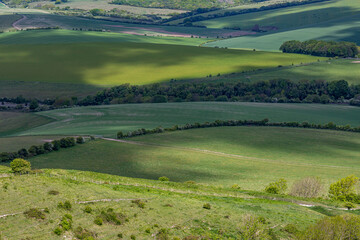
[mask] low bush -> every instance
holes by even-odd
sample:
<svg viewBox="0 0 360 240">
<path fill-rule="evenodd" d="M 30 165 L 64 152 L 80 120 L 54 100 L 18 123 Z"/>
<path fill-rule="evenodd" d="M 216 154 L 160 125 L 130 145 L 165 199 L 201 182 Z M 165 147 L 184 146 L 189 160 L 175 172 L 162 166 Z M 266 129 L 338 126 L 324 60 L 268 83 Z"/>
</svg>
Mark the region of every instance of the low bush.
<svg viewBox="0 0 360 240">
<path fill-rule="evenodd" d="M 284 194 L 287 189 L 287 181 L 284 179 L 280 179 L 276 182 L 271 183 L 265 188 L 265 192 L 273 194 Z"/>
<path fill-rule="evenodd" d="M 145 207 L 145 202 L 144 202 L 139 199 L 135 200 L 132 200 L 132 203 L 136 204 L 138 207 L 144 209 Z"/>
<path fill-rule="evenodd" d="M 87 213 L 92 213 L 93 209 L 89 206 L 87 206 L 84 208 L 84 212 Z"/>
<path fill-rule="evenodd" d="M 24 212 L 24 215 L 29 218 L 32 218 L 40 220 L 44 220 L 46 217 L 44 213 L 40 210 L 36 208 L 32 208 Z"/>
<path fill-rule="evenodd" d="M 20 158 L 15 158 L 10 164 L 10 166 L 13 172 L 17 174 L 26 174 L 30 172 L 31 170 L 31 166 L 30 162 L 29 162 L 25 160 Z"/>
<path fill-rule="evenodd" d="M 211 205 L 209 203 L 205 203 L 203 206 L 204 209 L 210 210 L 211 209 Z"/>
<path fill-rule="evenodd" d="M 103 225 L 103 219 L 102 218 L 98 216 L 98 217 L 95 218 L 94 222 L 95 224 L 100 226 Z"/>
<path fill-rule="evenodd" d="M 262 223 L 258 217 L 251 215 L 245 215 L 243 218 L 241 225 L 240 224 L 239 234 L 241 237 L 241 239 L 249 239 L 260 240 L 273 239 L 273 238 L 270 233 L 272 233 L 270 231 L 264 223 Z"/>
<path fill-rule="evenodd" d="M 94 240 L 96 237 L 97 236 L 96 233 L 90 231 L 79 226 L 80 227 L 78 227 L 74 230 L 74 234 L 77 239 L 84 240 Z"/>
<path fill-rule="evenodd" d="M 59 192 L 55 190 L 51 190 L 47 192 L 49 193 L 47 194 L 52 195 L 59 195 Z"/>
<path fill-rule="evenodd" d="M 290 191 L 290 195 L 300 197 L 309 198 L 313 198 L 318 197 L 322 189 L 322 185 L 320 179 L 316 177 L 309 177 L 305 178 L 295 182 L 292 187 Z"/>
<path fill-rule="evenodd" d="M 165 176 L 162 176 L 161 178 L 160 176 L 158 180 L 161 181 L 169 181 L 169 178 Z"/>
<path fill-rule="evenodd" d="M 126 217 L 124 214 L 120 213 L 116 213 L 112 208 L 109 208 L 105 211 L 101 211 L 100 215 L 97 216 L 95 220 L 95 224 L 100 225 L 102 225 L 103 222 L 116 225 L 120 225 L 124 223 L 126 221 Z M 99 223 L 101 224 L 98 224 Z"/>
<path fill-rule="evenodd" d="M 72 206 L 70 202 L 69 201 L 65 201 L 63 204 L 63 202 L 59 202 L 58 204 L 58 208 L 59 208 L 67 210 L 71 210 L 72 208 Z"/>
</svg>

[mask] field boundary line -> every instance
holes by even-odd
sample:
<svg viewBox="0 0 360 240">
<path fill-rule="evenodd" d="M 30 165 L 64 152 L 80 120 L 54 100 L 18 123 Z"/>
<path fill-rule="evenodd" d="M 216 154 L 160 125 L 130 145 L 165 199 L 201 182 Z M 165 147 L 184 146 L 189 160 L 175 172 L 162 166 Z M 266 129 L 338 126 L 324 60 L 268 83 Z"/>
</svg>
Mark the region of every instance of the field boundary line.
<svg viewBox="0 0 360 240">
<path fill-rule="evenodd" d="M 22 18 L 16 21 L 12 24 L 13 28 L 15 28 L 17 30 L 22 30 L 22 28 L 17 26 L 19 25 L 18 24 L 22 21 L 27 19 L 28 18 L 24 15 L 22 15 Z"/>
<path fill-rule="evenodd" d="M 74 203 L 79 204 L 86 204 L 90 203 L 105 202 L 113 202 L 126 201 L 143 200 L 147 200 L 152 198 L 135 198 L 133 199 L 101 199 L 97 200 L 83 201 L 78 201 Z"/>
<path fill-rule="evenodd" d="M 197 152 L 211 155 L 227 157 L 228 158 L 232 158 L 245 159 L 264 162 L 273 163 L 280 163 L 285 165 L 294 166 L 312 166 L 326 168 L 335 168 L 350 169 L 354 169 L 351 167 L 340 166 L 328 165 L 320 165 L 308 163 L 291 163 L 279 160 L 278 160 L 263 158 L 252 157 L 235 154 L 226 153 L 209 150 L 196 148 L 192 148 L 173 146 L 160 144 L 150 143 L 132 141 L 116 139 L 108 138 L 100 138 L 107 141 L 111 141 L 129 144 L 141 146 L 151 146 L 168 148 L 181 150 Z"/>
</svg>

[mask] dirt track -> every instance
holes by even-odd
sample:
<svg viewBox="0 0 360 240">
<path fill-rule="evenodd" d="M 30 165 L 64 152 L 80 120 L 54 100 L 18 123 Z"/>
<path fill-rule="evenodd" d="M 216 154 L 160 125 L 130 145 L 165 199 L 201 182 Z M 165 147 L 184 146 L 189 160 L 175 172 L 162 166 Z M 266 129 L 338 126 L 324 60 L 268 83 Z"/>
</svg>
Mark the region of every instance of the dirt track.
<svg viewBox="0 0 360 240">
<path fill-rule="evenodd" d="M 22 21 L 27 19 L 28 18 L 24 15 L 23 14 L 22 18 L 16 21 L 12 24 L 13 28 L 18 29 L 16 30 L 20 30 L 23 28 L 19 27 L 19 23 Z"/>
</svg>

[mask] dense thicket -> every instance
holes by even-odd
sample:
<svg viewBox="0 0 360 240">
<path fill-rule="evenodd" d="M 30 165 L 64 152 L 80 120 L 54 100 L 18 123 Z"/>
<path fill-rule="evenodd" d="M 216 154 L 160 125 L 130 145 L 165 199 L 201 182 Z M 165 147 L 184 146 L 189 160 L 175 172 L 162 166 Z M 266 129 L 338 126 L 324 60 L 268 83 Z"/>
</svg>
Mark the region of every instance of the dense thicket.
<svg viewBox="0 0 360 240">
<path fill-rule="evenodd" d="M 110 104 L 133 103 L 151 103 L 193 101 L 246 101 L 269 102 L 277 102 L 282 103 L 286 102 L 305 103 L 327 103 L 342 99 L 351 99 L 360 93 L 360 85 L 349 85 L 346 81 L 342 80 L 329 83 L 325 81 L 304 81 L 294 82 L 289 80 L 279 79 L 275 80 L 248 83 L 239 81 L 215 83 L 198 83 L 194 82 L 180 83 L 173 82 L 168 84 L 156 84 L 141 86 L 132 86 L 127 84 L 111 88 L 101 91 L 94 96 L 89 96 L 78 102 L 78 105 L 91 105 Z"/>
<path fill-rule="evenodd" d="M 348 125 L 344 126 L 339 126 L 331 122 L 324 124 L 317 124 L 305 122 L 300 123 L 298 122 L 269 122 L 269 119 L 258 120 L 226 120 L 228 121 L 221 120 L 217 120 L 213 122 L 197 123 L 190 124 L 190 123 L 180 126 L 176 125 L 172 127 L 166 128 L 159 127 L 152 129 L 144 129 L 144 128 L 133 131 L 130 131 L 126 133 L 120 131 L 116 134 L 118 139 L 131 137 L 151 134 L 167 132 L 184 130 L 200 128 L 222 127 L 225 126 L 264 126 L 287 127 L 303 128 L 320 129 L 326 129 L 342 131 L 360 132 L 360 127 L 352 127 Z"/>
<path fill-rule="evenodd" d="M 341 42 L 329 41 L 311 40 L 302 42 L 295 40 L 290 41 L 286 41 L 281 45 L 280 50 L 286 53 L 296 53 L 312 55 L 316 56 L 331 57 L 354 57 L 358 55 L 359 51 L 356 44 L 351 42 Z"/>
</svg>

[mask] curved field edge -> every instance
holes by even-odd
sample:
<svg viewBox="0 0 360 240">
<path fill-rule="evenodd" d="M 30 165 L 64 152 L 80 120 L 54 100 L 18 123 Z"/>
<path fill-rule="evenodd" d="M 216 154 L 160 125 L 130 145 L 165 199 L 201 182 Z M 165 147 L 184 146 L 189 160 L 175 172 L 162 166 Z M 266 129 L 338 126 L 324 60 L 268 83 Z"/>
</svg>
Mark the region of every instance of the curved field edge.
<svg viewBox="0 0 360 240">
<path fill-rule="evenodd" d="M 32 158 L 30 160 L 35 168 L 59 168 L 92 171 L 137 178 L 156 179 L 164 175 L 177 182 L 192 181 L 208 184 L 230 186 L 238 183 L 243 189 L 262 190 L 268 183 L 276 180 L 281 177 L 291 183 L 304 177 L 313 176 L 318 176 L 326 186 L 337 179 L 352 174 L 358 175 L 360 171 L 358 164 L 360 157 L 360 150 L 359 134 L 326 130 L 299 129 L 270 127 L 218 127 L 220 128 L 197 129 L 131 138 L 131 141 L 124 140 L 120 141 L 98 140 L 77 147 Z"/>
<path fill-rule="evenodd" d="M 2 58 L 0 68 L 2 75 L 0 80 L 11 81 L 17 81 L 59 83 L 75 83 L 101 86 L 108 85 L 119 85 L 124 83 L 137 84 L 146 84 L 167 81 L 174 79 L 184 79 L 204 77 L 210 74 L 213 75 L 270 68 L 280 65 L 284 66 L 294 64 L 315 62 L 324 58 L 303 55 L 221 49 L 217 49 L 186 46 L 123 42 L 121 43 L 78 43 L 60 44 L 0 45 L 0 49 Z M 61 71 L 59 65 L 61 61 Z"/>
<path fill-rule="evenodd" d="M 152 129 L 159 126 L 166 127 L 171 127 L 175 125 L 183 125 L 189 123 L 202 122 L 209 122 L 217 120 L 261 120 L 267 117 L 272 122 L 307 122 L 319 124 L 324 124 L 330 122 L 340 125 L 350 125 L 354 127 L 360 126 L 360 108 L 356 107 L 340 105 L 304 104 L 282 104 L 260 103 L 225 102 L 189 102 L 185 103 L 134 104 L 98 106 L 69 108 L 36 113 L 37 115 L 57 120 L 56 121 L 18 133 L 18 135 L 97 135 L 115 137 L 118 131 L 126 132 L 136 130 L 141 128 Z"/>
</svg>

